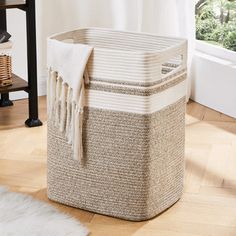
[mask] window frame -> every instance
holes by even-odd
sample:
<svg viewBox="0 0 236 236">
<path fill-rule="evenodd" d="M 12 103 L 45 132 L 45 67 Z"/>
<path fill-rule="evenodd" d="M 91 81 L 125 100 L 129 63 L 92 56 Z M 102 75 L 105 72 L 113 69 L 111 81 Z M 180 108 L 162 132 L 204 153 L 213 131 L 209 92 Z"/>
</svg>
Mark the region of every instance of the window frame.
<svg viewBox="0 0 236 236">
<path fill-rule="evenodd" d="M 224 48 L 216 45 L 213 45 L 207 42 L 201 40 L 197 40 L 196 38 L 196 50 L 208 55 L 212 56 L 225 60 L 230 61 L 234 63 L 236 63 L 236 52 Z"/>
</svg>

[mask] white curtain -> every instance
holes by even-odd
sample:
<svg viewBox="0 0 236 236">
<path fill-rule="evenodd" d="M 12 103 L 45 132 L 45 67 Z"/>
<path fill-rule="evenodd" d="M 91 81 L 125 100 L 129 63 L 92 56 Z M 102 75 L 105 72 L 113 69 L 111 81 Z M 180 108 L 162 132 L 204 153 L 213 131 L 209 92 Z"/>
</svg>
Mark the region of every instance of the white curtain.
<svg viewBox="0 0 236 236">
<path fill-rule="evenodd" d="M 189 74 L 191 78 L 191 60 L 194 48 L 195 35 L 194 12 L 194 0 L 42 0 L 37 2 L 37 14 L 39 54 L 39 73 L 44 74 L 46 66 L 45 62 L 46 54 L 46 47 L 45 38 L 51 34 L 63 31 L 71 30 L 80 27 L 104 27 L 124 30 L 148 32 L 155 33 L 159 35 L 183 37 L 189 39 Z"/>
</svg>

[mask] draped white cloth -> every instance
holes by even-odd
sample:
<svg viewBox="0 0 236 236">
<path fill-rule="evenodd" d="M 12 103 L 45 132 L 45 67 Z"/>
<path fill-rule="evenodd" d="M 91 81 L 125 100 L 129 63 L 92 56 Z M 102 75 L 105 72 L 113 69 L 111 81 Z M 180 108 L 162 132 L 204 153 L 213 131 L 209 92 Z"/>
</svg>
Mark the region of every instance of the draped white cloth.
<svg viewBox="0 0 236 236">
<path fill-rule="evenodd" d="M 194 18 L 194 0 L 110 0 L 58 0 L 44 0 L 40 1 L 37 1 L 38 31 L 40 52 L 39 59 L 40 71 L 45 70 L 46 66 L 45 62 L 46 54 L 46 37 L 57 32 L 66 31 L 81 27 L 102 27 L 128 30 L 133 31 L 140 31 L 154 33 L 166 36 L 175 36 L 187 38 L 189 41 L 189 74 L 191 78 L 191 60 L 194 48 L 195 35 Z"/>
<path fill-rule="evenodd" d="M 93 48 L 87 45 L 66 43 L 49 38 L 48 41 L 48 53 L 47 62 L 50 74 L 48 80 L 47 91 L 48 99 L 48 114 L 51 119 L 54 119 L 55 124 L 61 132 L 65 133 L 68 143 L 72 144 L 74 157 L 75 160 L 82 160 L 83 155 L 82 134 L 83 115 L 85 86 L 84 84 L 89 81 L 86 71 L 86 66 L 93 49 Z"/>
</svg>

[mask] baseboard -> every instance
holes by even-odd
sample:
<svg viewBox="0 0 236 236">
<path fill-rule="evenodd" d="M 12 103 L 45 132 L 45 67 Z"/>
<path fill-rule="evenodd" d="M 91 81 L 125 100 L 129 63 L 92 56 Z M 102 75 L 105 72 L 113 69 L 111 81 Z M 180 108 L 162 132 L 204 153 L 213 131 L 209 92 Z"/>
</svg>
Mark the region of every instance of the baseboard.
<svg viewBox="0 0 236 236">
<path fill-rule="evenodd" d="M 236 85 L 236 77 L 235 79 L 236 70 L 235 63 L 222 59 L 202 53 L 196 53 L 194 60 L 193 74 L 194 74 L 192 82 L 192 90 L 191 97 L 194 101 L 230 116 L 236 118 L 236 111 L 235 107 L 236 101 L 236 95 L 235 91 Z"/>
</svg>

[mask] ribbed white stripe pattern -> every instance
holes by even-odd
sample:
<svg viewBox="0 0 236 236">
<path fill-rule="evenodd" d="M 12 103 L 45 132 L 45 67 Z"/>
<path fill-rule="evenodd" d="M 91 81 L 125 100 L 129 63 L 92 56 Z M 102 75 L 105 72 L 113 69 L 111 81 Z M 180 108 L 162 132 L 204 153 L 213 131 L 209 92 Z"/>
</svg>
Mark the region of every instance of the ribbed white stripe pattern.
<svg viewBox="0 0 236 236">
<path fill-rule="evenodd" d="M 142 114 L 150 114 L 158 111 L 174 103 L 178 100 L 186 95 L 186 80 L 177 85 L 170 88 L 159 93 L 148 96 L 142 96 L 122 94 L 107 92 L 95 90 L 85 90 L 85 106 L 95 108 L 118 111 L 135 113 Z"/>
<path fill-rule="evenodd" d="M 73 51 L 73 42 L 76 48 L 80 48 L 79 44 L 87 45 L 93 49 L 86 66 L 87 70 L 85 76 L 87 81 L 89 77 L 94 78 L 98 78 L 102 81 L 106 81 L 112 84 L 121 84 L 130 83 L 130 85 L 146 83 L 147 85 L 158 82 L 169 83 L 173 78 L 173 74 L 179 76 L 181 71 L 186 70 L 186 54 L 187 48 L 186 40 L 174 38 L 160 37 L 154 35 L 138 33 L 118 31 L 107 29 L 87 28 L 52 36 L 49 41 L 59 41 L 64 50 L 69 47 L 70 51 L 62 51 L 65 55 L 65 63 L 60 62 L 61 67 L 66 70 L 68 62 L 67 58 Z M 128 94 L 107 92 L 89 89 L 85 91 L 84 98 L 84 102 L 82 97 L 73 99 L 89 107 L 143 114 L 149 114 L 157 111 L 175 102 L 186 94 L 185 82 L 180 82 L 179 84 L 171 86 L 150 96 L 140 96 Z M 64 113 L 59 109 L 55 110 L 56 114 L 55 119 L 64 121 L 59 128 L 65 131 L 66 137 L 73 137 L 72 140 L 67 140 L 74 146 L 79 147 L 82 154 L 82 125 L 80 116 L 75 114 L 75 109 L 74 104 L 68 106 L 68 102 L 71 98 L 69 87 L 66 92 L 61 89 L 61 81 L 65 81 L 59 67 L 58 75 L 62 77 L 57 79 L 55 84 L 55 72 L 51 72 L 51 78 L 53 82 L 49 83 L 56 91 L 50 91 L 49 99 L 52 100 L 48 102 L 49 106 L 56 97 L 56 101 L 61 107 Z M 74 58 L 70 63 L 70 71 L 75 71 L 81 67 L 80 56 Z M 74 121 L 78 121 L 76 125 L 70 128 Z M 57 98 L 63 98 L 64 103 L 59 104 L 61 100 Z M 176 65 L 168 67 L 166 65 L 171 63 Z M 80 91 L 71 91 L 76 95 Z M 76 75 L 73 79 L 79 79 Z M 52 62 L 56 58 L 51 58 Z M 144 90 L 150 88 L 146 86 Z M 78 150 L 74 151 L 76 155 Z M 73 135 L 77 133 L 81 135 Z M 75 73 L 72 73 L 71 78 Z"/>
<path fill-rule="evenodd" d="M 88 72 L 90 77 L 101 78 L 108 80 L 114 80 L 130 82 L 141 82 L 148 83 L 160 80 L 169 75 L 167 74 L 162 74 L 162 68 L 164 63 L 171 62 L 175 62 L 180 65 L 173 72 L 186 68 L 186 58 L 187 44 L 185 39 L 161 37 L 154 35 L 148 34 L 118 31 L 108 29 L 90 28 L 82 29 L 53 36 L 52 38 L 64 41 L 70 40 L 72 42 L 85 44 L 94 47 L 93 52 L 88 62 Z"/>
</svg>

